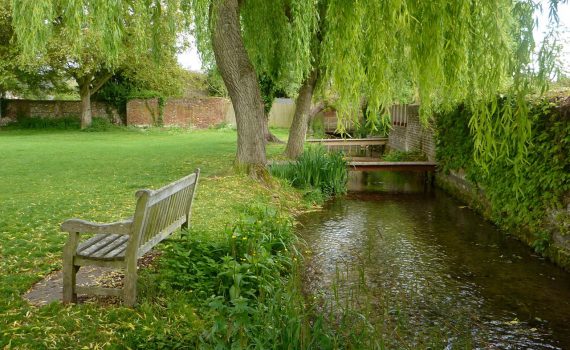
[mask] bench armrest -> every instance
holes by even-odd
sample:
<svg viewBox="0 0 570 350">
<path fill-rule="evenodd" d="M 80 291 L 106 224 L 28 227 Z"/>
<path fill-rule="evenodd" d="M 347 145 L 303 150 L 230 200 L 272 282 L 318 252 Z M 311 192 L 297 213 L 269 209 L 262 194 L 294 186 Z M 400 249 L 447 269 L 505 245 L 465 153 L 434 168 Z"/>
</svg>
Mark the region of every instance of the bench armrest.
<svg viewBox="0 0 570 350">
<path fill-rule="evenodd" d="M 87 221 L 79 219 L 69 219 L 61 224 L 61 230 L 65 232 L 74 233 L 84 233 L 107 234 L 111 234 L 128 235 L 131 233 L 131 229 L 133 221 L 132 218 L 127 220 L 110 223 L 102 224 Z"/>
</svg>

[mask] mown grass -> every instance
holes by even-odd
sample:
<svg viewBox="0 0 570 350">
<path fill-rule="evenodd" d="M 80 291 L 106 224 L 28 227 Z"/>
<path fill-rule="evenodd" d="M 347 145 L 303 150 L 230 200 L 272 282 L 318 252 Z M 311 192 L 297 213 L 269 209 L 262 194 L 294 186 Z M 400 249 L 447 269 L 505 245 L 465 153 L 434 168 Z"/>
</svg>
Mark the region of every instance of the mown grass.
<svg viewBox="0 0 570 350">
<path fill-rule="evenodd" d="M 202 321 L 193 308 L 181 295 L 152 295 L 152 273 L 141 276 L 140 307 L 134 310 L 93 304 L 65 307 L 58 303 L 42 308 L 31 307 L 21 297 L 33 284 L 51 272 L 61 268 L 61 251 L 67 237 L 59 231 L 59 224 L 70 216 L 105 222 L 131 216 L 134 209 L 134 192 L 141 188 L 157 188 L 187 174 L 197 167 L 202 169 L 202 176 L 193 212 L 192 224 L 197 231 L 208 232 L 212 241 L 223 239 L 224 229 L 238 218 L 243 209 L 243 203 L 269 204 L 287 210 L 298 208 L 301 204 L 297 194 L 278 185 L 264 186 L 232 171 L 236 140 L 235 131 L 225 129 L 198 131 L 174 130 L 118 130 L 96 133 L 88 133 L 76 131 L 56 131 L 16 130 L 0 131 L 0 333 L 0 347 L 32 348 L 101 347 L 123 344 L 134 331 L 143 338 L 146 334 L 175 336 L 181 327 L 186 330 L 178 336 L 183 340 L 194 333 L 187 331 L 192 328 L 198 335 Z M 268 155 L 281 153 L 283 145 L 268 146 Z M 287 133 L 278 130 L 277 134 L 283 138 Z"/>
</svg>

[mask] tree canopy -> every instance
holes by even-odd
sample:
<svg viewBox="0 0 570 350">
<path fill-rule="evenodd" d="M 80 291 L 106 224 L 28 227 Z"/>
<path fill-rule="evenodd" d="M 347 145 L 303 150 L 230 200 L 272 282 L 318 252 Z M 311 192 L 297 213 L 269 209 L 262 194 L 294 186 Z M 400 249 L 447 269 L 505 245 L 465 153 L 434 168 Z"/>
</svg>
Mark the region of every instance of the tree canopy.
<svg viewBox="0 0 570 350">
<path fill-rule="evenodd" d="M 321 19 L 323 42 L 320 48 L 318 63 L 325 75 L 321 80 L 338 95 L 337 107 L 342 120 L 358 115 L 362 95 L 367 99 L 370 123 L 378 123 L 378 117 L 389 120 L 385 111 L 409 88 L 410 82 L 417 93 L 424 122 L 437 109 L 446 109 L 460 102 L 466 102 L 474 112 L 470 127 L 476 136 L 476 153 L 481 160 L 491 160 L 499 156 L 523 157 L 531 133 L 525 98 L 528 94 L 544 88 L 544 84 L 554 68 L 554 58 L 549 46 L 545 46 L 533 62 L 535 44 L 532 33 L 535 23 L 533 15 L 539 6 L 531 0 L 461 1 L 412 1 L 280 0 L 276 1 L 249 0 L 239 2 L 244 42 L 257 74 L 268 74 L 285 86 L 299 86 L 315 62 L 315 56 L 310 49 L 310 40 L 316 29 L 315 24 Z M 209 33 L 213 30 L 209 9 L 221 2 L 216 0 L 192 0 L 199 46 L 207 62 L 210 55 Z M 500 119 L 491 119 L 501 93 L 505 93 L 512 102 L 509 108 L 503 108 Z M 556 18 L 558 0 L 551 0 L 550 7 L 551 17 Z"/>
<path fill-rule="evenodd" d="M 21 52 L 18 47 L 12 44 L 14 33 L 12 23 L 12 11 L 9 0 L 0 0 L 0 98 L 2 98 L 7 91 L 22 96 L 38 96 L 42 97 L 54 93 L 68 93 L 71 91 L 65 79 L 59 72 L 48 67 L 42 67 L 36 62 L 28 63 L 22 62 L 21 56 Z"/>
<path fill-rule="evenodd" d="M 322 81 L 338 95 L 337 107 L 342 120 L 358 114 L 362 95 L 366 97 L 370 114 L 367 119 L 374 124 L 379 119 L 389 120 L 384 112 L 411 83 L 419 97 L 422 118 L 426 121 L 435 109 L 445 109 L 463 100 L 472 109 L 473 115 L 470 125 L 476 138 L 475 151 L 479 158 L 488 161 L 500 156 L 507 156 L 522 161 L 531 130 L 524 98 L 536 88 L 541 88 L 554 67 L 552 51 L 545 47 L 534 62 L 533 13 L 538 6 L 533 0 L 455 1 L 434 0 L 430 1 L 390 0 L 385 1 L 341 0 L 158 0 L 154 1 L 68 0 L 42 0 L 32 3 L 14 0 L 15 28 L 22 50 L 31 55 L 41 52 L 52 33 L 51 24 L 58 12 L 63 14 L 62 22 L 70 33 L 73 47 L 79 47 L 80 33 L 88 22 L 91 29 L 101 33 L 101 49 L 108 59 L 116 59 L 124 45 L 124 35 L 137 36 L 135 46 L 156 48 L 162 34 L 176 29 L 175 20 L 161 25 L 155 17 L 165 12 L 179 19 L 180 11 L 191 18 L 203 60 L 208 64 L 221 57 L 212 50 L 216 31 L 227 27 L 217 25 L 219 9 L 236 11 L 239 18 L 238 26 L 249 60 L 258 76 L 265 75 L 281 87 L 296 90 L 308 75 L 315 61 L 315 53 L 310 49 L 318 21 L 322 22 L 322 42 L 318 63 L 324 73 Z M 502 92 L 513 102 L 505 104 L 498 120 L 491 117 Z M 554 19 L 559 0 L 550 0 L 551 12 Z M 124 23 L 133 20 L 133 33 L 126 33 Z M 222 44 L 217 50 L 225 50 Z"/>
</svg>

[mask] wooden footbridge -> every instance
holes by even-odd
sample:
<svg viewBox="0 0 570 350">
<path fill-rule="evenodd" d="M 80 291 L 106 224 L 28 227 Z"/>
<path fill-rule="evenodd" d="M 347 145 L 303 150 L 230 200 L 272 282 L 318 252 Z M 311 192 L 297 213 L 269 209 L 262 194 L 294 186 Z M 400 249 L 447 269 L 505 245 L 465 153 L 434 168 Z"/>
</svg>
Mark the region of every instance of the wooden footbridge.
<svg viewBox="0 0 570 350">
<path fill-rule="evenodd" d="M 407 171 L 429 173 L 436 172 L 436 162 L 418 161 L 411 161 L 395 162 L 381 161 L 377 158 L 368 157 L 348 157 L 348 165 L 351 170 L 360 171 Z M 356 147 L 366 150 L 366 154 L 370 155 L 369 146 L 385 146 L 388 142 L 388 138 L 363 138 L 341 139 L 308 139 L 306 142 L 313 144 L 321 144 L 329 150 L 333 148 L 338 148 L 344 150 Z"/>
<path fill-rule="evenodd" d="M 363 138 L 341 139 L 309 139 L 305 142 L 312 144 L 319 144 L 325 147 L 329 151 L 332 149 L 342 151 L 349 155 L 360 154 L 364 152 L 367 156 L 371 156 L 373 147 L 383 149 L 388 142 L 388 138 L 382 137 L 383 138 Z"/>
<path fill-rule="evenodd" d="M 348 165 L 351 170 L 360 171 L 408 171 L 415 172 L 432 173 L 436 171 L 436 163 L 425 161 L 411 161 L 393 162 L 373 160 L 356 160 L 353 158 L 348 160 Z"/>
<path fill-rule="evenodd" d="M 388 144 L 388 138 L 383 137 L 379 138 L 363 138 L 341 139 L 307 139 L 305 142 L 315 144 L 320 144 L 328 148 L 332 147 L 347 146 L 355 146 L 364 147 L 380 145 L 380 146 Z"/>
</svg>

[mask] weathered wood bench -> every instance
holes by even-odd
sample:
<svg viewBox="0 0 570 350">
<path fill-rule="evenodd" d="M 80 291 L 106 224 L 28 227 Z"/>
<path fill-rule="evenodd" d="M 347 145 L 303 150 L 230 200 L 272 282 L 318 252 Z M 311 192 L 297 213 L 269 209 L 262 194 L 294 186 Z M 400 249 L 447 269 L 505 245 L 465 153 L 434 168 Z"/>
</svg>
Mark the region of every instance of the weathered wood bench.
<svg viewBox="0 0 570 350">
<path fill-rule="evenodd" d="M 122 296 L 126 305 L 133 306 L 136 302 L 137 260 L 161 241 L 180 228 L 187 228 L 190 222 L 191 208 L 200 172 L 198 168 L 194 173 L 157 190 L 140 190 L 136 192 L 137 203 L 134 216 L 128 220 L 105 224 L 99 224 L 78 219 L 68 219 L 61 226 L 61 230 L 69 233 L 69 238 L 64 248 L 63 257 L 63 303 L 77 302 L 77 294 L 89 294 Z M 115 288 L 89 287 L 76 286 L 76 275 L 80 267 L 89 265 L 104 267 L 123 268 L 125 272 L 124 285 L 123 289 Z M 80 243 L 79 238 L 85 233 L 94 235 Z"/>
</svg>

